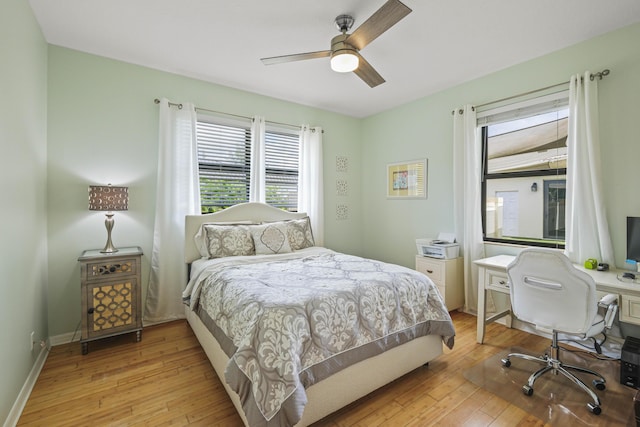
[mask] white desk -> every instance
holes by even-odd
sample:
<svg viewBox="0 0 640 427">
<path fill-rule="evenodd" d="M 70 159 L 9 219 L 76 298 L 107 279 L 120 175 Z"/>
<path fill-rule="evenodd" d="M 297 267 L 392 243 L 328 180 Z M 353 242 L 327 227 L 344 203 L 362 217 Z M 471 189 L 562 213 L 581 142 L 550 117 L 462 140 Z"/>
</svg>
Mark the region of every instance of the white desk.
<svg viewBox="0 0 640 427">
<path fill-rule="evenodd" d="M 477 260 L 473 262 L 479 266 L 478 276 L 477 337 L 477 343 L 483 343 L 486 325 L 500 318 L 507 316 L 506 321 L 507 326 L 511 327 L 513 315 L 510 309 L 503 310 L 486 319 L 486 291 L 495 291 L 509 295 L 509 289 L 506 268 L 516 257 L 511 255 L 499 255 L 493 257 Z M 576 265 L 577 268 L 591 275 L 596 283 L 596 288 L 598 292 L 617 294 L 618 296 L 620 321 L 640 325 L 640 273 L 636 274 L 638 278 L 634 281 L 630 279 L 623 281 L 619 279 L 624 271 L 617 270 L 601 271 L 586 269 L 582 266 Z"/>
</svg>

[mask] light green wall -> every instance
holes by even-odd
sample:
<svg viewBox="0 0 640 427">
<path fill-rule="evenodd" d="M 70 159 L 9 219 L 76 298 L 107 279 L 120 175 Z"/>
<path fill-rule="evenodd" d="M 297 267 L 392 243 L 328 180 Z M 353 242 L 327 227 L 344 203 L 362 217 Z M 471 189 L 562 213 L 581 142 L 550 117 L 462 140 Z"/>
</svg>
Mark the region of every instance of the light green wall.
<svg viewBox="0 0 640 427">
<path fill-rule="evenodd" d="M 49 46 L 48 192 L 49 196 L 49 328 L 52 336 L 73 332 L 80 322 L 79 269 L 76 259 L 83 249 L 102 248 L 106 240 L 104 213 L 87 211 L 87 186 L 93 184 L 128 185 L 130 193 L 129 211 L 116 213 L 112 238 L 116 246 L 140 245 L 144 251 L 142 280 L 145 291 L 148 280 L 154 218 L 157 168 L 158 106 L 152 101 L 156 98 L 166 97 L 174 102 L 191 102 L 200 107 L 244 116 L 261 115 L 272 121 L 294 124 L 306 123 L 324 128 L 325 184 L 325 245 L 333 249 L 353 253 L 361 253 L 360 202 L 360 156 L 361 124 L 360 120 L 175 75 L 54 46 Z M 337 178 L 349 180 L 350 192 L 348 197 L 336 196 L 335 183 Z M 337 204 L 347 204 L 350 210 L 350 219 L 337 221 L 335 213 Z M 348 157 L 350 170 L 346 173 L 336 173 L 336 156 Z"/>
<path fill-rule="evenodd" d="M 568 80 L 573 73 L 611 68 L 612 74 L 600 83 L 600 104 L 604 184 L 617 265 L 624 263 L 624 216 L 640 214 L 640 200 L 636 186 L 640 179 L 640 148 L 635 124 L 640 116 L 640 49 L 640 24 L 619 31 L 467 83 L 377 115 L 361 120 L 53 46 L 47 48 L 26 1 L 12 0 L 2 3 L 0 18 L 0 50 L 3 60 L 0 69 L 0 141 L 5 155 L 1 156 L 3 215 L 0 224 L 0 266 L 4 282 L 0 286 L 0 347 L 0 419 L 5 419 L 37 356 L 29 350 L 29 332 L 35 331 L 36 339 L 75 332 L 80 320 L 78 257 L 83 249 L 103 247 L 106 237 L 102 214 L 87 211 L 87 185 L 110 183 L 130 186 L 130 211 L 117 213 L 113 237 L 116 246 L 139 245 L 144 249 L 143 285 L 147 285 L 152 241 L 156 181 L 158 110 L 152 99 L 164 96 L 175 102 L 191 101 L 201 107 L 248 116 L 259 114 L 273 121 L 324 127 L 326 245 L 334 249 L 413 266 L 416 237 L 427 237 L 453 228 L 451 109 L 466 103 L 479 104 Z M 387 200 L 385 196 L 386 163 L 428 157 L 428 198 L 424 200 Z M 336 196 L 337 179 L 348 181 L 348 196 Z M 336 220 L 336 205 L 348 206 L 349 220 Z M 348 172 L 336 172 L 336 157 L 348 158 Z"/>
<path fill-rule="evenodd" d="M 364 255 L 398 263 L 410 267 L 414 265 L 415 238 L 435 236 L 439 231 L 453 231 L 452 156 L 452 109 L 465 104 L 479 105 L 569 80 L 571 75 L 589 70 L 595 72 L 608 68 L 612 73 L 599 84 L 600 127 L 602 148 L 601 159 L 604 178 L 605 200 L 614 248 L 616 265 L 624 266 L 626 237 L 625 216 L 640 216 L 640 138 L 637 131 L 640 114 L 640 50 L 637 45 L 640 38 L 640 23 L 577 45 L 472 81 L 363 120 L 363 131 L 362 170 L 362 201 L 365 208 L 363 241 Z M 422 158 L 428 158 L 428 200 L 387 200 L 385 196 L 386 163 Z M 429 78 L 427 69 L 424 78 Z"/>
<path fill-rule="evenodd" d="M 0 422 L 6 419 L 41 349 L 30 350 L 30 333 L 35 331 L 35 340 L 48 338 L 47 316 L 46 193 L 46 100 L 47 46 L 27 2 L 22 0 L 2 1 L 0 8 L 0 145 L 2 151 L 0 158 L 0 198 L 1 202 L 0 233 Z"/>
</svg>

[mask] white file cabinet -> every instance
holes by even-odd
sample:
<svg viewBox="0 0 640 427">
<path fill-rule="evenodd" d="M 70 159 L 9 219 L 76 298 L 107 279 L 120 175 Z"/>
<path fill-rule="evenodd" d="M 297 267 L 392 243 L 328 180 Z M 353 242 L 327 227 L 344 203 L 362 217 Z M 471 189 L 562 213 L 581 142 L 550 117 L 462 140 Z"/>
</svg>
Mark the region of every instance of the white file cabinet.
<svg viewBox="0 0 640 427">
<path fill-rule="evenodd" d="M 415 269 L 425 274 L 435 283 L 444 299 L 446 307 L 450 311 L 460 308 L 464 305 L 463 272 L 463 258 L 461 257 L 450 259 L 439 259 L 416 255 Z"/>
</svg>

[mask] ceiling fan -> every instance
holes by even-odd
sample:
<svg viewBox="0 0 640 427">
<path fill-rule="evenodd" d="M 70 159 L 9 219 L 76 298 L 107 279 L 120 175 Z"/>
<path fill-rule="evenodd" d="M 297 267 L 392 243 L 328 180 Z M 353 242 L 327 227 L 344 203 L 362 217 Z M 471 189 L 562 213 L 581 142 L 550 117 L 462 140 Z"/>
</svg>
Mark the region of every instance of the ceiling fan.
<svg viewBox="0 0 640 427">
<path fill-rule="evenodd" d="M 342 34 L 332 37 L 330 50 L 319 51 L 271 57 L 261 58 L 262 62 L 267 65 L 326 57 L 331 57 L 331 68 L 338 72 L 353 72 L 372 88 L 385 82 L 384 78 L 360 55 L 359 51 L 409 14 L 412 10 L 398 0 L 389 0 L 351 34 L 347 34 L 353 25 L 354 21 L 353 17 L 349 15 L 339 15 L 335 20 L 336 25 Z"/>
</svg>

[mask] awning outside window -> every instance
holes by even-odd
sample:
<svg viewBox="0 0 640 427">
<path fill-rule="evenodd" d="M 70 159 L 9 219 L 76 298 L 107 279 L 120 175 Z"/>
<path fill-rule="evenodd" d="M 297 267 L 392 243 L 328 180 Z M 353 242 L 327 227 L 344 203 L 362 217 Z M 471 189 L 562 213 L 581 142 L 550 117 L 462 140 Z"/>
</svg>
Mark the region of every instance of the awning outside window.
<svg viewBox="0 0 640 427">
<path fill-rule="evenodd" d="M 560 119 L 532 126 L 528 126 L 518 129 L 488 137 L 488 174 L 533 170 L 545 170 L 561 168 L 566 168 L 567 152 L 566 144 L 568 119 L 565 117 Z"/>
</svg>

